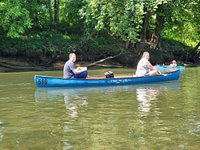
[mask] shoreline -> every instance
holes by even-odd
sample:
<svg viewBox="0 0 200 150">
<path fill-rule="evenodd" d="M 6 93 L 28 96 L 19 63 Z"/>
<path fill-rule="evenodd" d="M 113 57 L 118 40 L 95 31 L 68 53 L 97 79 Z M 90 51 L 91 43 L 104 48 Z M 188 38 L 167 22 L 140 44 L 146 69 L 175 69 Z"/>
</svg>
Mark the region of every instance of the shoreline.
<svg viewBox="0 0 200 150">
<path fill-rule="evenodd" d="M 47 71 L 62 70 L 62 69 L 64 62 L 58 62 L 52 65 L 47 67 L 48 66 L 40 65 L 36 64 L 27 62 L 27 61 L 15 58 L 10 58 L 0 57 L 0 73 L 7 72 L 20 72 L 37 71 Z"/>
<path fill-rule="evenodd" d="M 40 65 L 32 63 L 30 63 L 21 59 L 14 58 L 10 58 L 0 57 L 0 73 L 9 72 L 21 72 L 38 71 L 62 71 L 63 67 L 65 63 L 64 61 L 58 61 L 50 66 Z M 126 67 L 120 64 L 117 64 L 113 62 L 105 62 L 96 64 L 95 65 L 90 67 L 90 69 L 94 69 L 109 68 L 122 68 Z M 89 66 L 94 62 L 76 62 L 76 64 L 78 64 L 81 66 Z M 184 63 L 184 66 L 187 67 L 196 67 L 200 66 L 200 64 Z M 130 68 L 132 68 L 131 66 Z"/>
<path fill-rule="evenodd" d="M 8 58 L 0 57 L 0 73 L 9 72 L 21 72 L 38 71 L 62 71 L 63 67 L 65 62 L 61 61 L 59 61 L 55 63 L 50 66 L 36 65 L 38 64 L 29 63 L 29 62 L 14 58 Z M 91 69 L 108 68 L 121 68 L 125 67 L 119 64 L 107 63 L 100 63 L 102 64 L 97 64 L 94 66 L 90 67 Z M 93 63 L 91 62 L 76 62 L 76 64 L 81 64 L 81 66 L 87 66 Z"/>
</svg>

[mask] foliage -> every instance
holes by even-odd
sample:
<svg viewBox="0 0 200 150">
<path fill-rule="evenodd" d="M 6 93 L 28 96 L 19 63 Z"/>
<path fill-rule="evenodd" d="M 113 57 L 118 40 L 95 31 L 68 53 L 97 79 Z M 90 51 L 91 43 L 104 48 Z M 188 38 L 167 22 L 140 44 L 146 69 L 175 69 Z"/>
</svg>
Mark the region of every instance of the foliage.
<svg viewBox="0 0 200 150">
<path fill-rule="evenodd" d="M 94 30 L 101 31 L 99 30 L 104 30 L 108 31 L 111 35 L 116 36 L 120 38 L 125 41 L 128 40 L 132 41 L 134 43 L 138 41 L 139 39 L 139 33 L 142 27 L 143 19 L 144 14 L 149 10 L 151 11 L 155 11 L 159 5 L 167 1 L 165 0 L 157 0 L 153 1 L 149 0 L 148 1 L 136 0 L 122 0 L 124 1 L 118 0 L 109 0 L 111 1 L 103 0 L 85 0 L 86 5 L 80 10 L 80 14 L 84 19 L 87 26 L 88 31 L 90 32 Z"/>
<path fill-rule="evenodd" d="M 80 26 L 78 27 L 82 26 L 82 20 L 80 18 L 79 14 L 79 10 L 83 5 L 83 4 L 82 0 L 64 0 L 66 1 L 62 1 L 62 8 L 64 9 L 61 9 L 61 22 L 65 22 L 67 25 L 72 26 Z"/>
<path fill-rule="evenodd" d="M 40 55 L 39 59 L 45 57 L 54 59 L 58 57 L 61 58 L 71 51 L 75 51 L 81 55 L 81 60 L 94 60 L 119 53 L 125 47 L 129 53 L 136 53 L 145 48 L 154 51 L 156 50 L 169 51 L 171 58 L 176 56 L 180 59 L 185 59 L 191 61 L 199 59 L 193 56 L 197 53 L 191 48 L 176 49 L 171 53 L 169 44 L 165 39 L 175 42 L 179 48 L 179 42 L 185 45 L 194 47 L 199 43 L 200 35 L 200 23 L 199 19 L 200 11 L 200 0 L 125 0 L 46 0 L 42 1 L 22 0 L 2 0 L 0 3 L 0 30 L 1 42 L 0 49 L 2 54 L 24 55 L 28 57 L 36 56 Z M 180 55 L 185 54 L 184 58 Z M 167 50 L 166 44 L 169 46 Z"/>
<path fill-rule="evenodd" d="M 1 2 L 0 9 L 1 16 L 0 25 L 6 31 L 8 36 L 11 37 L 19 37 L 21 33 L 24 33 L 26 29 L 31 27 L 32 24 L 29 15 L 29 11 L 24 7 L 23 0 L 8 0 L 5 2 Z"/>
<path fill-rule="evenodd" d="M 47 63 L 52 62 L 57 60 L 61 60 L 65 61 L 68 57 L 69 52 L 75 52 L 77 53 L 79 57 L 78 61 L 92 61 L 101 59 L 105 57 L 107 57 L 107 55 L 114 55 L 119 54 L 120 50 L 117 44 L 116 45 L 112 44 L 117 42 L 116 41 L 104 33 L 104 37 L 108 40 L 106 42 L 103 37 L 100 37 L 95 40 L 92 40 L 87 47 L 83 48 L 81 44 L 83 39 L 78 35 L 73 34 L 69 35 L 64 35 L 60 33 L 56 32 L 46 32 L 32 33 L 28 36 L 22 36 L 18 39 L 14 38 L 6 37 L 4 35 L 0 35 L 0 43 L 2 43 L 0 46 L 0 54 L 3 56 L 19 56 L 27 58 L 27 60 L 36 61 L 38 62 L 47 61 L 42 63 Z"/>
<path fill-rule="evenodd" d="M 181 0 L 177 0 L 174 2 L 169 3 L 163 8 L 165 9 L 164 13 L 166 16 L 164 28 L 163 33 L 163 37 L 165 37 L 173 39 L 181 42 L 189 46 L 193 46 L 193 47 L 199 42 L 200 36 L 200 20 L 198 19 L 200 14 L 200 11 L 198 6 L 200 6 L 200 0 L 185 0 L 179 1 Z"/>
</svg>

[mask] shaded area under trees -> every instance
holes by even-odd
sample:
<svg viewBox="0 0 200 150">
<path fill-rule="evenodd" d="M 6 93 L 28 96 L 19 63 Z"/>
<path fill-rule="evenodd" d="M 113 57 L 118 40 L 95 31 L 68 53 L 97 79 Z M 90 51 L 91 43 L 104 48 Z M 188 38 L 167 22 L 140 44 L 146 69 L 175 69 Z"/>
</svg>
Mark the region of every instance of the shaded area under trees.
<svg viewBox="0 0 200 150">
<path fill-rule="evenodd" d="M 44 1 L 18 0 L 4 0 L 0 2 L 0 14 L 1 18 L 0 23 L 0 55 L 4 57 L 9 57 L 22 58 L 29 62 L 46 66 L 50 66 L 57 61 L 65 61 L 71 51 L 78 53 L 79 61 L 96 61 L 111 56 L 117 55 L 123 51 L 122 55 L 114 60 L 126 66 L 135 66 L 143 51 L 151 51 L 153 63 L 164 63 L 172 59 L 176 59 L 181 62 L 195 63 L 199 63 L 199 55 L 200 23 L 199 19 L 200 11 L 198 6 L 200 6 L 200 0 L 185 0 L 181 1 L 177 0 L 156 0 L 152 1 L 134 0 L 126 0 L 122 1 L 118 0 L 75 0 L 48 0 Z"/>
</svg>

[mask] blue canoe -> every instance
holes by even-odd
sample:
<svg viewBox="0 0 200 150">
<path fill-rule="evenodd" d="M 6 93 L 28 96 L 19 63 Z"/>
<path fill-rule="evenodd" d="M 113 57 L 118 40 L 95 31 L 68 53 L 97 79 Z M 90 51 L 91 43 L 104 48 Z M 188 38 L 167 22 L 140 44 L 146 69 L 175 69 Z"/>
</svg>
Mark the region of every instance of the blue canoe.
<svg viewBox="0 0 200 150">
<path fill-rule="evenodd" d="M 178 80 L 180 76 L 180 70 L 175 70 L 177 71 L 170 72 L 166 74 L 162 74 L 157 76 L 153 76 L 137 77 L 122 77 L 108 78 L 103 77 L 99 78 L 95 78 L 79 79 L 67 79 L 56 77 L 45 76 L 35 75 L 34 78 L 34 82 L 37 87 L 80 87 L 99 86 L 106 86 L 123 85 L 127 85 L 142 84 L 160 82 L 174 80 Z"/>
</svg>

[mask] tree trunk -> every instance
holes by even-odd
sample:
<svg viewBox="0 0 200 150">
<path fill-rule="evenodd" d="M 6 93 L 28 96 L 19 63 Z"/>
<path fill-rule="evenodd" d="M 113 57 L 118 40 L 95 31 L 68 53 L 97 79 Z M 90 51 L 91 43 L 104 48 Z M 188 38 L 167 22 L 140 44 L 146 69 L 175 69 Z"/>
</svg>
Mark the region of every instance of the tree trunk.
<svg viewBox="0 0 200 150">
<path fill-rule="evenodd" d="M 197 51 L 200 45 L 200 41 L 195 47 L 194 50 Z"/>
<path fill-rule="evenodd" d="M 155 45 L 155 49 L 161 49 L 160 43 L 161 39 L 161 32 L 163 29 L 165 20 L 164 22 L 165 18 L 166 17 L 162 15 L 162 13 L 161 14 L 157 13 L 156 20 L 156 25 L 154 31 L 154 36 L 155 34 L 154 39 L 154 40 L 156 47 Z M 156 12 L 162 12 L 162 5 L 161 4 L 158 8 L 158 11 Z"/>
<path fill-rule="evenodd" d="M 152 14 L 152 12 L 148 11 L 147 12 L 144 17 L 143 24 L 143 25 L 140 36 L 142 44 L 143 42 L 144 44 L 147 36 L 147 31 L 149 23 L 150 18 Z"/>
<path fill-rule="evenodd" d="M 60 8 L 60 0 L 57 0 L 57 18 L 56 23 L 59 24 L 59 23 L 60 19 L 59 21 Z"/>
<path fill-rule="evenodd" d="M 126 40 L 125 47 L 125 49 L 128 49 L 130 44 L 130 40 Z"/>
<path fill-rule="evenodd" d="M 50 31 L 52 29 L 52 25 L 53 19 L 52 9 L 51 0 L 48 0 L 49 10 L 49 15 L 50 27 Z"/>
<path fill-rule="evenodd" d="M 59 12 L 60 0 L 54 0 L 54 19 L 57 26 L 59 23 Z"/>
</svg>

